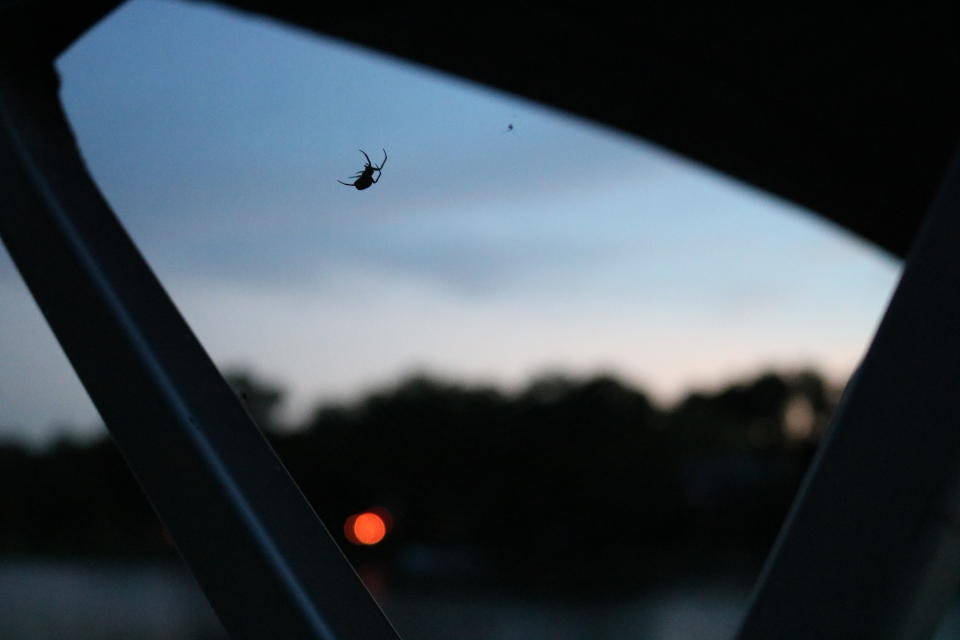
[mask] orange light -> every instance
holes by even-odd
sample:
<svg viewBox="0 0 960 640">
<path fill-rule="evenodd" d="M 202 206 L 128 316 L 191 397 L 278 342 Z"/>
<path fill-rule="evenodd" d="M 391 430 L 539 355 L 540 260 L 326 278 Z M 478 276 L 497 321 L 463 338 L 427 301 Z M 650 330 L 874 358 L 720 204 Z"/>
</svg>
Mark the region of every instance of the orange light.
<svg viewBox="0 0 960 640">
<path fill-rule="evenodd" d="M 377 544 L 383 540 L 387 532 L 387 524 L 382 516 L 372 511 L 368 511 L 352 515 L 347 518 L 344 527 L 344 532 L 348 540 L 353 544 L 369 546 Z"/>
</svg>

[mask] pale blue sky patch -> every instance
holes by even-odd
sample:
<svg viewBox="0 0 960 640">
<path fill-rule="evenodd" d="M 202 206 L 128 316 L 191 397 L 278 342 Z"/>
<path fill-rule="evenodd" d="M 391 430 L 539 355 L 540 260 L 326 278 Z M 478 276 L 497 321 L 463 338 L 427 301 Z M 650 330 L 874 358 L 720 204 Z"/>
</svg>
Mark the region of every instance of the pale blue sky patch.
<svg viewBox="0 0 960 640">
<path fill-rule="evenodd" d="M 292 389 L 290 416 L 302 416 L 318 398 L 344 398 L 418 367 L 465 379 L 516 385 L 544 369 L 616 372 L 669 400 L 693 384 L 710 384 L 768 366 L 817 366 L 840 379 L 856 365 L 900 270 L 894 260 L 801 209 L 712 172 L 649 143 L 383 55 L 204 4 L 137 0 L 126 4 L 59 59 L 65 106 L 91 171 L 117 213 L 214 359 L 222 365 L 246 365 Z M 93 425 L 96 415 L 5 255 L 0 262 L 0 433 L 50 435 L 55 424 Z M 361 147 L 377 165 L 389 153 L 379 184 L 362 192 L 339 185 L 362 167 Z"/>
</svg>

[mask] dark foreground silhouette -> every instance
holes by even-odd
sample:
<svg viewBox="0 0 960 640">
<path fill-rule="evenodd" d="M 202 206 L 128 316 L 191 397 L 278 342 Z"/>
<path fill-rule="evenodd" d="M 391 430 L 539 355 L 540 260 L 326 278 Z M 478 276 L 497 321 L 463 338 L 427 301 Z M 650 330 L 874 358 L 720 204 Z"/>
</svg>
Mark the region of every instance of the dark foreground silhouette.
<svg viewBox="0 0 960 640">
<path fill-rule="evenodd" d="M 759 562 L 775 535 L 833 407 L 832 395 L 817 373 L 768 374 L 709 393 L 693 393 L 671 408 L 658 408 L 641 392 L 608 375 L 583 380 L 558 375 L 538 378 L 516 394 L 416 375 L 348 405 L 320 407 L 304 425 L 281 425 L 276 418 L 284 393 L 246 372 L 227 375 L 242 401 L 264 430 L 315 509 L 355 563 L 396 579 L 451 579 L 622 585 L 643 583 L 739 558 Z M 61 442 L 40 453 L 9 445 L 0 449 L 1 552 L 7 554 L 70 554 L 137 557 L 171 553 L 163 530 L 111 442 L 103 440 L 87 444 Z M 341 528 L 348 516 L 376 506 L 390 515 L 390 529 L 383 542 L 373 547 L 351 546 Z"/>
</svg>

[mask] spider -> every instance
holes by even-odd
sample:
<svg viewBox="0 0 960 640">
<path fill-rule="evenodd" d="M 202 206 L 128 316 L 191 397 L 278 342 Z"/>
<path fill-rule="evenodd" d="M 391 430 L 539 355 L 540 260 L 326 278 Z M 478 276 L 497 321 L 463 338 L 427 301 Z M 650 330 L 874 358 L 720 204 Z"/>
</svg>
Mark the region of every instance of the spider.
<svg viewBox="0 0 960 640">
<path fill-rule="evenodd" d="M 374 171 L 381 172 L 387 160 L 387 154 L 384 149 L 384 159 L 379 166 L 373 165 L 368 155 L 361 149 L 360 151 L 366 159 L 363 169 L 352 177 L 355 181 L 352 183 L 348 183 L 338 180 L 337 181 L 346 186 L 352 186 L 359 190 L 365 189 L 378 182 L 380 175 L 375 180 L 373 177 Z"/>
</svg>

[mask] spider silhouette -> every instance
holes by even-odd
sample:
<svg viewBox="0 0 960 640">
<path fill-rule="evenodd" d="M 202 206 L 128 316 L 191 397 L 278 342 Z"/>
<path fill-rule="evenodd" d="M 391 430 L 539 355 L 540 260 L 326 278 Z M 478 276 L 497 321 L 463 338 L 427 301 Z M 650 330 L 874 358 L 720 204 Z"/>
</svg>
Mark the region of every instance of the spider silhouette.
<svg viewBox="0 0 960 640">
<path fill-rule="evenodd" d="M 354 182 L 348 183 L 338 180 L 337 181 L 346 186 L 352 186 L 359 190 L 365 189 L 378 182 L 380 175 L 375 179 L 373 178 L 374 172 L 381 172 L 387 160 L 387 154 L 384 148 L 384 159 L 379 166 L 373 165 L 368 155 L 362 149 L 358 151 L 366 157 L 366 162 L 362 170 L 353 176 Z"/>
</svg>

